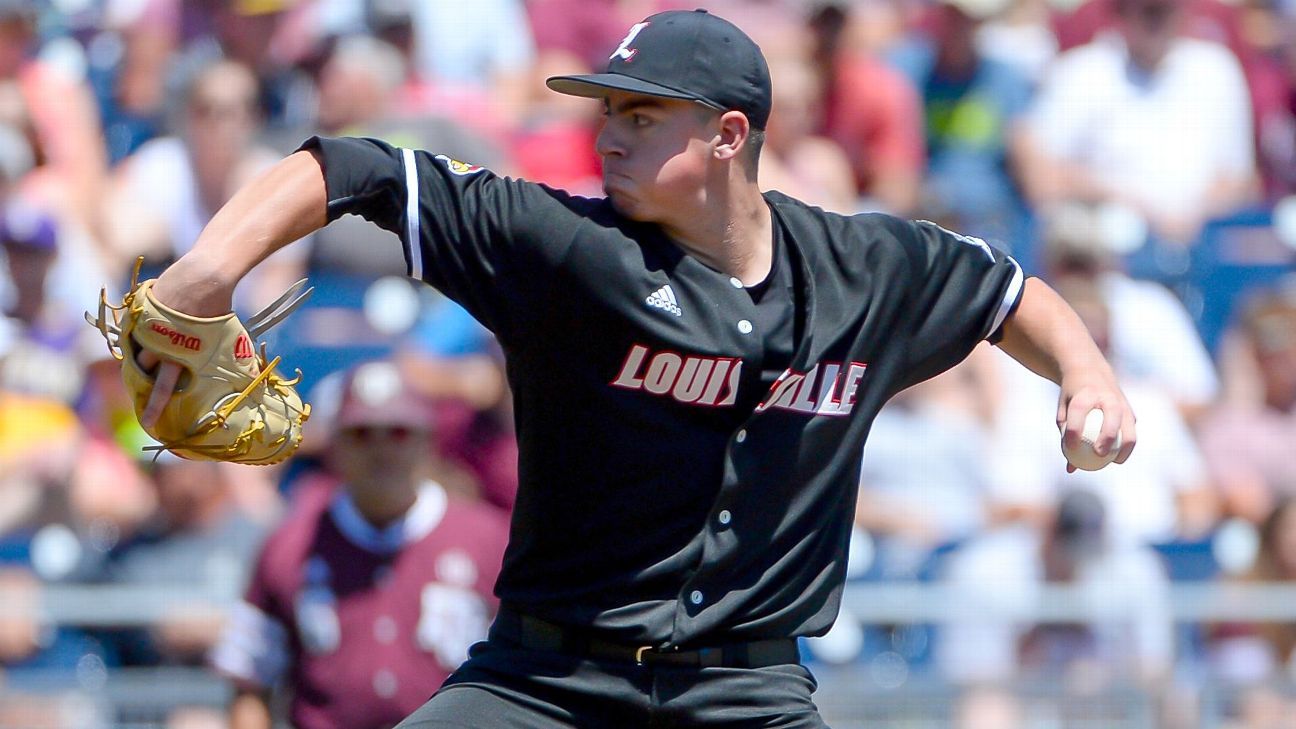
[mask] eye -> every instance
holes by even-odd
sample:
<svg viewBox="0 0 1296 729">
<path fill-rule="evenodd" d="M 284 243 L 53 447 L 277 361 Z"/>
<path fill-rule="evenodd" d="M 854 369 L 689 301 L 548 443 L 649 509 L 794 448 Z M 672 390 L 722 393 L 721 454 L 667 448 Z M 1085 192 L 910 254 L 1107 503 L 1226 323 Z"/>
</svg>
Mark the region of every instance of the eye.
<svg viewBox="0 0 1296 729">
<path fill-rule="evenodd" d="M 632 125 L 638 127 L 645 127 L 651 124 L 652 120 L 643 114 L 635 113 L 631 116 Z"/>
</svg>

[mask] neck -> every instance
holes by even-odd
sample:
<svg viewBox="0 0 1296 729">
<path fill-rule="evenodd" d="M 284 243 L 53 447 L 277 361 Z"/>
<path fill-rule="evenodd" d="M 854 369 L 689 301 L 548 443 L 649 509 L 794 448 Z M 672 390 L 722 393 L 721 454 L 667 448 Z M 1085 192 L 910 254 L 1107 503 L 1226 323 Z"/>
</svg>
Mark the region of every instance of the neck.
<svg viewBox="0 0 1296 729">
<path fill-rule="evenodd" d="M 379 529 L 385 528 L 406 515 L 416 502 L 418 497 L 417 485 L 412 480 L 409 484 L 398 486 L 389 484 L 373 485 L 353 485 L 348 486 L 351 499 L 359 512 L 369 524 Z"/>
<path fill-rule="evenodd" d="M 771 269 L 773 258 L 773 224 L 771 212 L 756 184 L 744 181 L 740 183 L 716 186 L 708 189 L 700 204 L 674 220 L 661 222 L 662 229 L 684 249 L 710 267 L 740 279 L 746 285 L 753 285 L 765 279 Z"/>
</svg>

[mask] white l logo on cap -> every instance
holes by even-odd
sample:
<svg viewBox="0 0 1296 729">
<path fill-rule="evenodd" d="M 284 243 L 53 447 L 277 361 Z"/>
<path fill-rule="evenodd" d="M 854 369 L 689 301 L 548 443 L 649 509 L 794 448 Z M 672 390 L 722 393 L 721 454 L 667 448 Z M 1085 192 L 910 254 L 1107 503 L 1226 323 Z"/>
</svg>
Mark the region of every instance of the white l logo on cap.
<svg viewBox="0 0 1296 729">
<path fill-rule="evenodd" d="M 639 33 L 651 23 L 647 22 L 640 22 L 631 27 L 628 33 L 614 53 L 609 56 L 609 60 L 620 58 L 625 61 L 630 61 L 638 51 L 629 47 Z"/>
</svg>

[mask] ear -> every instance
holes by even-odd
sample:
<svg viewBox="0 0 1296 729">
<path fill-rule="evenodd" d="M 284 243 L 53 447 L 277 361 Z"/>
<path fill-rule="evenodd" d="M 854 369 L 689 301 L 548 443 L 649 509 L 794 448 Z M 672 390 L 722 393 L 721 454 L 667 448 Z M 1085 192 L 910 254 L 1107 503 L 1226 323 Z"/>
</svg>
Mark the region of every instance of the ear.
<svg viewBox="0 0 1296 729">
<path fill-rule="evenodd" d="M 730 111 L 723 113 L 719 118 L 719 130 L 717 143 L 713 151 L 714 157 L 719 160 L 730 160 L 737 158 L 746 145 L 751 131 L 750 123 L 745 114 L 739 111 Z"/>
</svg>

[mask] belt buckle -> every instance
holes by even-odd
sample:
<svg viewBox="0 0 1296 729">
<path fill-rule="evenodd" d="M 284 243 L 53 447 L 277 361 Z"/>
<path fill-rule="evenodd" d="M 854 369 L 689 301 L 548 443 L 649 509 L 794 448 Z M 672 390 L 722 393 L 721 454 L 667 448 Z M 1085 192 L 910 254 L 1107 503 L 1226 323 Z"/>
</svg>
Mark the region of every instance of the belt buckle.
<svg viewBox="0 0 1296 729">
<path fill-rule="evenodd" d="M 654 650 L 654 646 L 646 645 L 637 648 L 634 653 L 636 665 L 640 666 L 644 665 L 643 657 L 645 652 Z"/>
</svg>

